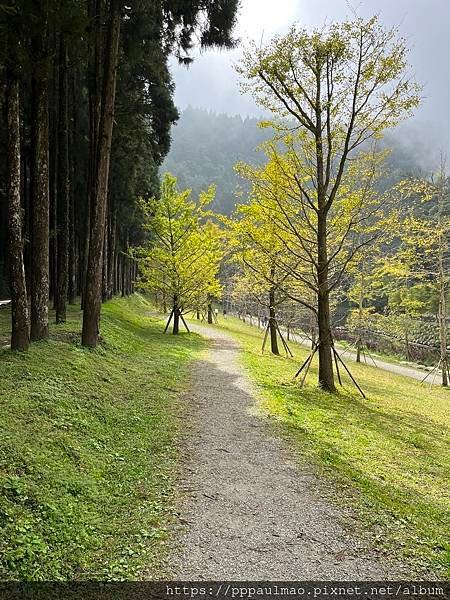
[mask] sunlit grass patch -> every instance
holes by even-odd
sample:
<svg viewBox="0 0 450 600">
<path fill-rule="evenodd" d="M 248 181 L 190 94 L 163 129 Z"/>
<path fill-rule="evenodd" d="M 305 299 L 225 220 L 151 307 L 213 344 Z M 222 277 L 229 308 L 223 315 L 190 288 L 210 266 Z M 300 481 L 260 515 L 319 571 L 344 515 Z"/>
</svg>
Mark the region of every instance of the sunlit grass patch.
<svg viewBox="0 0 450 600">
<path fill-rule="evenodd" d="M 344 385 L 336 396 L 317 389 L 317 363 L 314 359 L 305 387 L 301 388 L 293 376 L 308 353 L 307 349 L 291 342 L 294 359 L 276 357 L 267 352 L 261 356 L 262 331 L 249 326 L 234 318 L 228 317 L 219 325 L 231 332 L 242 343 L 244 364 L 261 391 L 261 407 L 279 420 L 294 442 L 302 459 L 314 462 L 322 473 L 337 481 L 335 488 L 337 500 L 351 506 L 356 505 L 362 517 L 369 525 L 381 547 L 387 547 L 410 562 L 412 570 L 433 569 L 442 574 L 449 563 L 450 500 L 449 496 L 450 450 L 449 404 L 450 392 L 437 386 L 421 385 L 418 381 L 349 361 L 348 366 L 367 396 L 363 399 L 347 376 L 343 377 Z"/>
<path fill-rule="evenodd" d="M 177 453 L 179 395 L 184 388 L 189 362 L 204 348 L 204 342 L 196 334 L 175 336 L 163 335 L 160 322 L 144 316 L 151 308 L 141 296 L 110 301 L 102 309 L 102 343 L 95 351 L 79 346 L 80 311 L 71 306 L 67 324 L 51 327 L 51 341 L 33 344 L 28 353 L 13 353 L 4 349 L 0 354 L 0 578 L 32 580 L 136 578 L 143 572 L 159 572 L 172 511 Z M 7 330 L 6 315 L 0 323 L 2 329 Z"/>
</svg>

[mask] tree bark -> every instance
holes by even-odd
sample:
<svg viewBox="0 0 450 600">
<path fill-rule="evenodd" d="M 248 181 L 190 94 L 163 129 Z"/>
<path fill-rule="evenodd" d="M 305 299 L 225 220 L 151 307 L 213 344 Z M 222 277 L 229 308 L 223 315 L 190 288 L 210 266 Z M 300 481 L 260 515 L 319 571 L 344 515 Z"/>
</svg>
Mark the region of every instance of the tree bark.
<svg viewBox="0 0 450 600">
<path fill-rule="evenodd" d="M 29 320 L 23 252 L 22 223 L 22 212 L 20 195 L 21 179 L 20 138 L 20 125 L 19 84 L 16 75 L 9 71 L 7 78 L 6 105 L 8 136 L 7 152 L 8 164 L 8 208 L 9 242 L 10 286 L 12 317 L 11 349 L 22 351 L 27 350 L 29 346 Z"/>
<path fill-rule="evenodd" d="M 173 328 L 172 333 L 176 336 L 179 332 L 180 310 L 180 309 L 178 305 L 178 296 L 175 294 L 173 297 Z"/>
<path fill-rule="evenodd" d="M 95 173 L 95 186 L 94 201 L 92 206 L 91 225 L 83 320 L 82 345 L 94 348 L 98 342 L 101 299 L 103 244 L 108 187 L 109 169 L 113 126 L 116 82 L 120 29 L 120 8 L 118 0 L 111 0 L 107 40 L 105 52 L 105 68 L 103 82 L 102 105 L 99 133 L 99 139 Z"/>
<path fill-rule="evenodd" d="M 68 96 L 67 73 L 67 51 L 63 34 L 60 37 L 59 62 L 59 105 L 58 138 L 59 155 L 57 181 L 58 186 L 57 209 L 58 222 L 57 241 L 57 261 L 58 265 L 57 272 L 56 301 L 56 323 L 62 323 L 66 321 L 66 311 L 68 284 L 69 244 L 69 181 L 68 126 Z"/>
<path fill-rule="evenodd" d="M 78 254 L 77 250 L 78 246 L 76 236 L 76 222 L 77 216 L 75 208 L 75 191 L 74 189 L 77 170 L 77 164 L 75 146 L 75 138 L 78 124 L 76 104 L 75 79 L 75 74 L 70 77 L 70 109 L 72 121 L 70 129 L 70 146 L 69 157 L 70 179 L 69 188 L 69 245 L 68 284 L 68 303 L 72 305 L 75 304 L 77 292 Z"/>
<path fill-rule="evenodd" d="M 275 288 L 271 287 L 269 294 L 269 327 L 271 347 L 271 352 L 275 355 L 279 355 L 278 341 L 277 336 L 277 328 L 275 306 Z"/>
<path fill-rule="evenodd" d="M 115 258 L 116 254 L 116 217 L 113 212 L 110 217 L 109 239 L 108 268 L 107 295 L 108 300 L 112 298 L 114 293 L 115 263 L 116 264 Z"/>
<path fill-rule="evenodd" d="M 318 267 L 317 271 L 318 291 L 318 300 L 317 304 L 318 316 L 318 333 L 319 377 L 319 386 L 326 391 L 335 392 L 334 378 L 332 356 L 332 341 L 330 321 L 329 287 L 328 280 L 327 236 L 326 235 L 326 212 L 324 208 L 319 208 L 318 215 L 317 231 L 318 251 Z"/>
<path fill-rule="evenodd" d="M 37 36 L 32 45 L 35 61 L 33 79 L 33 102 L 35 114 L 33 126 L 32 177 L 31 220 L 32 224 L 31 241 L 32 245 L 31 258 L 31 341 L 47 339 L 49 335 L 49 315 L 48 317 L 50 267 L 49 262 L 49 244 L 50 230 L 49 225 L 50 209 L 49 186 L 49 111 L 48 88 L 48 67 L 46 53 L 47 35 L 44 31 L 41 36 Z"/>
<path fill-rule="evenodd" d="M 207 312 L 207 320 L 208 324 L 213 324 L 213 314 L 212 301 L 209 297 L 208 299 Z"/>
</svg>

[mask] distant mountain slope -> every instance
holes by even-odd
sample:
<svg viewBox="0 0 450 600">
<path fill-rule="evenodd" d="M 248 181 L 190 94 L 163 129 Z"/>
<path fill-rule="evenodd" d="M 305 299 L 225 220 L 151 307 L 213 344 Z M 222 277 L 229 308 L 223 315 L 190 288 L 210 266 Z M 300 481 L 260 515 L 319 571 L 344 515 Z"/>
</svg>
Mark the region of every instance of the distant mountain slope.
<svg viewBox="0 0 450 600">
<path fill-rule="evenodd" d="M 236 202 L 245 201 L 245 194 L 249 186 L 234 172 L 234 166 L 239 160 L 258 165 L 264 163 L 264 154 L 255 149 L 263 142 L 271 137 L 271 130 L 258 128 L 258 119 L 214 113 L 204 109 L 188 108 L 181 113 L 180 121 L 172 128 L 172 144 L 171 149 L 162 166 L 161 172 L 169 171 L 178 177 L 180 188 L 192 188 L 195 195 L 213 183 L 217 185 L 217 193 L 213 208 L 217 212 L 231 215 Z M 380 145 L 393 149 L 386 163 L 386 175 L 382 187 L 389 187 L 395 182 L 402 178 L 413 175 L 424 174 L 437 167 L 438 163 L 417 129 L 408 124 L 387 134 Z M 236 197 L 239 190 L 245 193 L 243 198 Z"/>
<path fill-rule="evenodd" d="M 235 172 L 233 166 L 240 161 L 261 165 L 264 159 L 263 153 L 255 151 L 257 147 L 270 136 L 270 131 L 258 128 L 258 119 L 218 114 L 201 109 L 188 108 L 182 112 L 179 122 L 172 128 L 172 144 L 171 149 L 163 164 L 161 172 L 169 171 L 178 177 L 180 188 L 192 188 L 195 195 L 213 183 L 217 185 L 217 193 L 213 208 L 217 212 L 228 214 L 232 212 L 237 199 L 236 194 L 239 189 L 247 189 L 245 183 Z"/>
</svg>

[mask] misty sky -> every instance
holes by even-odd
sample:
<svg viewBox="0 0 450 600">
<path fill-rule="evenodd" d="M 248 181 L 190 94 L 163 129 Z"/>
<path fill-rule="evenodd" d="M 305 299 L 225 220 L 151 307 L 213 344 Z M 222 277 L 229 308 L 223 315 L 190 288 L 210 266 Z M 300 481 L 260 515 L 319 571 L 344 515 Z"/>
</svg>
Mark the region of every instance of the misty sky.
<svg viewBox="0 0 450 600">
<path fill-rule="evenodd" d="M 450 156 L 450 0 L 332 0 L 242 0 L 237 33 L 243 44 L 249 39 L 268 41 L 274 33 L 284 33 L 294 21 L 306 27 L 320 25 L 327 21 L 342 20 L 352 16 L 352 11 L 365 18 L 377 13 L 382 22 L 389 26 L 397 26 L 411 48 L 410 61 L 412 73 L 416 80 L 424 86 L 422 105 L 408 125 L 408 129 L 413 132 L 413 137 L 424 141 L 431 152 L 437 152 L 441 149 Z M 172 70 L 176 85 L 175 103 L 181 108 L 191 105 L 229 114 L 258 115 L 258 110 L 251 98 L 240 95 L 238 80 L 232 65 L 238 60 L 242 50 L 238 48 L 230 52 L 210 51 L 197 55 L 194 63 L 189 69 L 173 64 Z"/>
</svg>

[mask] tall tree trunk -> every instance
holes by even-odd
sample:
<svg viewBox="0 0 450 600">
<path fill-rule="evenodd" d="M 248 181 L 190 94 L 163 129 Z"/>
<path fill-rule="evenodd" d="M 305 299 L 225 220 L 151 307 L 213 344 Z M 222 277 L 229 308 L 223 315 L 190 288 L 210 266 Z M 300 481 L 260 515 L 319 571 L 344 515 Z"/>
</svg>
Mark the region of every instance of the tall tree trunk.
<svg viewBox="0 0 450 600">
<path fill-rule="evenodd" d="M 76 236 L 77 244 L 77 271 L 76 284 L 77 296 L 82 296 L 82 292 L 83 268 L 83 236 L 79 234 L 82 230 L 81 225 L 81 220 L 78 211 L 76 211 L 77 225 L 77 232 Z"/>
<path fill-rule="evenodd" d="M 317 232 L 318 248 L 318 266 L 317 270 L 318 292 L 317 304 L 318 314 L 318 333 L 319 375 L 319 386 L 326 391 L 334 392 L 335 390 L 332 356 L 332 343 L 330 317 L 328 271 L 327 242 L 326 225 L 326 210 L 320 207 L 318 215 L 318 228 Z"/>
<path fill-rule="evenodd" d="M 9 243 L 10 284 L 12 319 L 11 349 L 23 351 L 28 349 L 29 343 L 29 321 L 25 273 L 23 256 L 22 217 L 20 193 L 21 181 L 20 132 L 19 84 L 16 75 L 9 71 L 7 77 L 6 103 L 8 138 L 7 148 L 8 170 L 8 209 Z"/>
<path fill-rule="evenodd" d="M 50 243 L 50 294 L 53 300 L 53 308 L 56 309 L 57 295 L 58 269 L 58 241 L 57 237 L 58 223 L 58 216 L 57 212 L 58 204 L 58 185 L 59 141 L 58 131 L 59 123 L 59 79 L 58 60 L 54 60 L 53 63 L 51 117 L 50 152 L 50 166 L 49 170 L 50 178 Z M 52 35 L 52 49 L 56 57 L 60 55 L 58 45 L 59 35 L 55 30 Z"/>
<path fill-rule="evenodd" d="M 122 252 L 121 255 L 121 275 L 120 279 L 121 285 L 121 296 L 125 298 L 126 292 L 126 257 Z"/>
<path fill-rule="evenodd" d="M 30 241 L 32 236 L 31 210 L 32 174 L 29 156 L 25 151 L 26 146 L 24 138 L 24 133 L 22 127 L 21 136 L 21 148 L 23 148 L 21 157 L 22 169 L 22 193 L 23 221 L 23 232 L 24 246 L 23 250 L 26 281 L 26 286 L 29 306 L 31 302 L 31 258 L 32 250 Z M 34 146 L 33 142 L 30 143 L 31 150 Z"/>
<path fill-rule="evenodd" d="M 75 179 L 77 171 L 77 166 L 75 146 L 75 137 L 78 124 L 76 105 L 75 76 L 73 73 L 70 79 L 70 109 L 72 122 L 70 129 L 69 171 L 70 175 L 69 180 L 69 222 L 68 281 L 68 301 L 71 305 L 75 304 L 77 292 L 77 262 L 78 255 L 77 250 L 78 246 L 76 236 L 76 223 L 77 217 L 75 203 Z"/>
<path fill-rule="evenodd" d="M 82 286 L 81 307 L 84 311 L 86 285 L 88 273 L 89 249 L 92 221 L 92 207 L 95 201 L 96 193 L 96 185 L 98 162 L 98 140 L 101 105 L 101 87 L 102 75 L 101 70 L 102 48 L 102 0 L 88 0 L 88 14 L 91 27 L 89 34 L 88 69 L 89 124 L 89 153 L 88 176 L 88 192 L 86 198 L 86 216 L 84 238 Z"/>
<path fill-rule="evenodd" d="M 131 290 L 132 272 L 132 261 L 129 256 L 128 258 L 127 256 L 127 296 L 131 295 Z"/>
<path fill-rule="evenodd" d="M 35 64 L 35 71 L 33 75 L 33 102 L 35 113 L 33 121 L 32 182 L 31 214 L 32 227 L 31 240 L 32 244 L 31 263 L 31 340 L 38 340 L 47 339 L 49 335 L 49 318 L 48 314 L 49 292 L 49 239 L 50 235 L 49 222 L 50 201 L 49 196 L 49 109 L 48 90 L 47 35 L 45 30 L 33 40 L 33 48 Z"/>
<path fill-rule="evenodd" d="M 107 298 L 110 299 L 113 297 L 114 291 L 115 266 L 116 262 L 115 258 L 116 256 L 116 216 L 113 211 L 110 217 L 110 226 L 109 231 L 110 235 L 109 239 L 108 270 L 107 293 Z"/>
<path fill-rule="evenodd" d="M 133 294 L 135 293 L 135 284 L 137 277 L 137 265 L 136 260 L 132 259 L 131 279 L 130 286 L 130 293 Z"/>
<path fill-rule="evenodd" d="M 115 95 L 120 29 L 120 8 L 118 0 L 111 0 L 107 40 L 105 52 L 105 67 L 103 81 L 102 106 L 99 130 L 99 137 L 95 176 L 95 188 L 94 201 L 92 207 L 91 226 L 83 319 L 82 345 L 94 348 L 98 343 L 101 297 L 103 246 L 108 186 L 109 170 L 114 114 Z"/>
<path fill-rule="evenodd" d="M 114 282 L 113 295 L 118 295 L 120 291 L 120 254 L 119 250 L 117 246 L 117 240 L 116 243 L 115 257 L 114 278 Z"/>
<path fill-rule="evenodd" d="M 279 355 L 278 341 L 277 336 L 277 325 L 276 321 L 275 300 L 275 288 L 271 287 L 269 294 L 269 327 L 271 346 L 271 352 L 275 355 Z"/>
<path fill-rule="evenodd" d="M 207 311 L 207 320 L 208 324 L 213 324 L 213 315 L 212 300 L 209 296 L 208 298 Z"/>
<path fill-rule="evenodd" d="M 179 332 L 180 310 L 180 309 L 178 305 L 178 296 L 175 294 L 173 297 L 173 328 L 172 333 L 176 336 Z"/>
<path fill-rule="evenodd" d="M 102 302 L 106 302 L 107 298 L 108 275 L 109 255 L 109 212 L 107 208 L 105 228 L 104 232 L 103 251 L 102 279 Z"/>
<path fill-rule="evenodd" d="M 59 115 L 58 138 L 59 155 L 57 180 L 58 184 L 57 212 L 58 218 L 57 245 L 57 260 L 58 264 L 56 294 L 56 323 L 62 323 L 66 321 L 66 312 L 68 281 L 69 219 L 69 165 L 68 142 L 68 97 L 67 74 L 67 51 L 63 34 L 60 37 L 59 62 Z"/>
<path fill-rule="evenodd" d="M 357 352 L 356 353 L 356 362 L 361 363 L 361 354 L 363 343 L 361 328 L 362 328 L 363 308 L 364 295 L 363 294 L 363 287 L 364 283 L 363 276 L 361 273 L 360 286 L 359 300 L 358 315 L 358 328 L 356 348 Z"/>
<path fill-rule="evenodd" d="M 83 238 L 82 242 L 83 248 L 83 259 L 81 279 L 81 309 L 84 310 L 84 305 L 86 284 L 88 264 L 89 248 L 90 232 L 91 210 L 91 198 L 88 192 L 86 199 L 86 214 L 83 231 Z"/>
<path fill-rule="evenodd" d="M 69 219 L 69 241 L 68 264 L 68 289 L 67 293 L 68 303 L 72 305 L 75 304 L 77 284 L 76 285 L 77 276 L 76 278 L 77 270 L 77 248 L 75 232 L 75 209 L 74 196 L 72 190 L 72 185 L 70 186 Z"/>
</svg>

